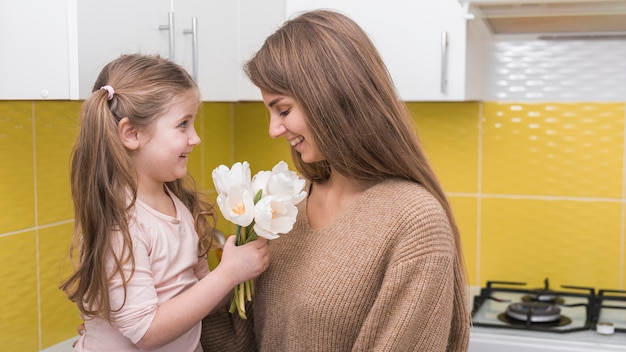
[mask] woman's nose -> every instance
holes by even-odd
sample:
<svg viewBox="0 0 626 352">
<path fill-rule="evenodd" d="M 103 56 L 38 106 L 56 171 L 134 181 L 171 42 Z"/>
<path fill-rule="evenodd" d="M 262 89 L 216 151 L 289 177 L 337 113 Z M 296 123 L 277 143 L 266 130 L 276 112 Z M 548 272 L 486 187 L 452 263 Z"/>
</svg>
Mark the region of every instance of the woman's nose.
<svg viewBox="0 0 626 352">
<path fill-rule="evenodd" d="M 269 130 L 269 135 L 271 138 L 275 138 L 279 137 L 286 132 L 286 129 L 279 119 L 272 118 L 270 119 Z"/>
</svg>

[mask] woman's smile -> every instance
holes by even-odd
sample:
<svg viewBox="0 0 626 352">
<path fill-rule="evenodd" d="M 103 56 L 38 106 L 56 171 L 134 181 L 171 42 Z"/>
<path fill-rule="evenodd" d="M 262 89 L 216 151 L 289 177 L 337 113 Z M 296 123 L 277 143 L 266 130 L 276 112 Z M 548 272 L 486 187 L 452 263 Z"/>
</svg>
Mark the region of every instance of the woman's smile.
<svg viewBox="0 0 626 352">
<path fill-rule="evenodd" d="M 290 140 L 289 141 L 290 145 L 293 147 L 295 147 L 304 140 L 304 137 L 302 136 L 298 136 Z"/>
</svg>

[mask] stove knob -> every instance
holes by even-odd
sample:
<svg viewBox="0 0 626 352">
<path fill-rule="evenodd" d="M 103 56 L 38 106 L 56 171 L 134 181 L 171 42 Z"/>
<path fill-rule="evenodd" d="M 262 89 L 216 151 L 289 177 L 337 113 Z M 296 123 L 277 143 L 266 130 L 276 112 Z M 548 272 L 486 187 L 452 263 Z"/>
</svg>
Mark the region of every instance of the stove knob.
<svg viewBox="0 0 626 352">
<path fill-rule="evenodd" d="M 598 322 L 596 326 L 596 329 L 597 333 L 605 335 L 609 335 L 613 334 L 615 330 L 614 325 L 613 323 L 609 322 Z"/>
</svg>

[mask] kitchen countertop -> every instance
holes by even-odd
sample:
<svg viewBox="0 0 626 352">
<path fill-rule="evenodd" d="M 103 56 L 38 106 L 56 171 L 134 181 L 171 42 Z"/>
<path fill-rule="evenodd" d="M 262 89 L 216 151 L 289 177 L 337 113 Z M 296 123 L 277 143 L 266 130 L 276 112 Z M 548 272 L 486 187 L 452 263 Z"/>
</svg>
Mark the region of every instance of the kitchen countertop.
<svg viewBox="0 0 626 352">
<path fill-rule="evenodd" d="M 78 340 L 80 336 L 77 335 L 77 336 L 61 342 L 57 344 L 45 349 L 40 351 L 41 352 L 68 352 L 73 350 L 73 349 L 72 345 L 74 341 Z"/>
<path fill-rule="evenodd" d="M 617 332 L 611 335 L 601 335 L 592 330 L 561 333 L 482 327 L 472 327 L 471 331 L 469 352 L 547 352 L 551 351 L 572 352 L 626 352 L 626 332 Z"/>
<path fill-rule="evenodd" d="M 548 351 L 571 352 L 626 352 L 626 333 L 616 333 L 612 335 L 600 335 L 593 331 L 585 331 L 566 333 L 561 334 L 531 331 L 476 327 L 472 327 L 471 332 L 469 352 L 537 352 Z M 40 352 L 67 352 L 72 350 L 72 343 L 80 337 L 76 336 L 44 350 Z"/>
</svg>

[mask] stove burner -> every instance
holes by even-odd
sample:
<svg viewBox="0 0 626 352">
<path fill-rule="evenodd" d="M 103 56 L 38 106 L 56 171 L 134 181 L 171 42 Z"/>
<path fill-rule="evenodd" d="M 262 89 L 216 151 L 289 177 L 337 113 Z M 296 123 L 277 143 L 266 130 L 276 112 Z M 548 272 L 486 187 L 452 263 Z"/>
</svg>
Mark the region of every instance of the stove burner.
<svg viewBox="0 0 626 352">
<path fill-rule="evenodd" d="M 537 292 L 535 293 L 529 294 L 522 297 L 521 300 L 524 302 L 548 302 L 554 304 L 562 304 L 565 302 L 564 299 L 551 292 Z"/>
<path fill-rule="evenodd" d="M 529 295 L 524 296 L 523 301 L 536 301 L 541 302 L 560 303 L 564 303 L 563 299 L 559 298 L 556 292 L 550 289 L 549 283 L 549 279 L 547 277 L 544 281 L 544 287 L 531 290 Z"/>
<path fill-rule="evenodd" d="M 487 281 L 486 286 L 480 290 L 480 295 L 474 296 L 474 306 L 472 310 L 472 323 L 476 326 L 511 329 L 520 329 L 558 333 L 566 333 L 589 330 L 598 320 L 600 307 L 606 308 L 614 305 L 602 304 L 595 294 L 595 289 L 586 287 L 570 286 L 560 286 L 563 290 L 551 290 L 547 278 L 544 287 L 529 289 L 524 287 L 527 283 L 504 281 Z"/>
<path fill-rule="evenodd" d="M 536 302 L 518 302 L 509 305 L 506 310 L 506 315 L 514 319 L 525 322 L 538 323 L 542 323 L 558 321 L 561 315 L 560 312 L 560 308 L 546 302 Z"/>
<path fill-rule="evenodd" d="M 555 321 L 542 323 L 534 322 L 530 323 L 531 326 L 549 328 L 565 326 L 571 324 L 572 320 L 567 316 L 561 315 L 559 319 Z M 506 313 L 500 313 L 497 317 L 499 321 L 510 324 L 513 326 L 525 326 L 529 325 L 529 323 L 509 317 Z"/>
</svg>

